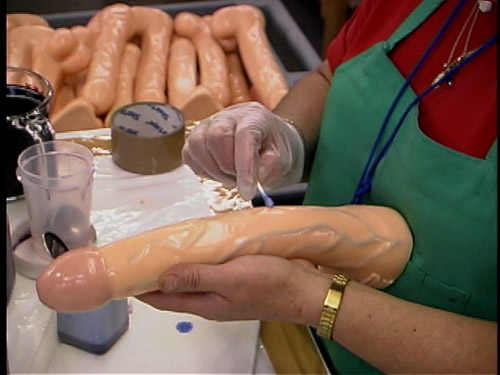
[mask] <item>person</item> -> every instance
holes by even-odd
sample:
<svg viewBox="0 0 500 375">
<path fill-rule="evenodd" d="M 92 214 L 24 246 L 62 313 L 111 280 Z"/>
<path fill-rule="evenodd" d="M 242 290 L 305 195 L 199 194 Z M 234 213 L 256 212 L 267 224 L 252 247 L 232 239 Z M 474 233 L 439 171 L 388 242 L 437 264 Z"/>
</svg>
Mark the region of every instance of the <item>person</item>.
<svg viewBox="0 0 500 375">
<path fill-rule="evenodd" d="M 252 198 L 259 180 L 268 189 L 304 181 L 308 182 L 304 205 L 337 206 L 349 204 L 371 204 L 392 207 L 403 215 L 412 231 L 415 247 L 402 275 L 390 286 L 380 291 L 350 279 L 340 293 L 341 300 L 330 336 L 322 340 L 337 373 L 496 373 L 497 369 L 497 168 L 497 58 L 497 2 L 470 0 L 384 0 L 363 0 L 329 47 L 322 66 L 300 79 L 272 112 L 255 102 L 230 107 L 201 122 L 188 139 L 183 152 L 186 163 L 198 174 L 217 179 L 229 186 L 237 186 L 243 198 Z M 165 271 L 159 279 L 160 291 L 139 296 L 141 300 L 158 309 L 193 313 L 214 320 L 260 319 L 293 322 L 317 328 L 332 279 L 304 260 L 288 260 L 278 257 L 253 255 L 240 257 L 220 265 L 182 264 Z"/>
</svg>

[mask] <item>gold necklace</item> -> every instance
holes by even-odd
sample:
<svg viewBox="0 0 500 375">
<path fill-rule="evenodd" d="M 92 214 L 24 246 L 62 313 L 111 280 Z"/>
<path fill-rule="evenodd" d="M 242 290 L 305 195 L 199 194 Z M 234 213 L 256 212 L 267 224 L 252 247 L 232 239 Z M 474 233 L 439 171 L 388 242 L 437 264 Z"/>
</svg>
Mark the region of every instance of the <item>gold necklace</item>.
<svg viewBox="0 0 500 375">
<path fill-rule="evenodd" d="M 476 22 L 480 9 L 479 1 L 478 3 L 477 1 L 472 10 L 459 33 L 449 54 L 447 62 L 443 64 L 443 70 L 436 76 L 432 82 L 432 85 L 439 81 L 441 79 L 452 69 L 456 66 L 461 63 L 461 61 L 476 51 L 479 47 L 473 50 L 469 50 L 469 45 L 471 36 L 476 23 Z M 469 27 L 464 45 L 463 53 L 453 60 L 452 59 L 455 53 L 455 51 L 467 27 Z M 451 77 L 446 83 L 448 87 L 452 87 Z"/>
</svg>

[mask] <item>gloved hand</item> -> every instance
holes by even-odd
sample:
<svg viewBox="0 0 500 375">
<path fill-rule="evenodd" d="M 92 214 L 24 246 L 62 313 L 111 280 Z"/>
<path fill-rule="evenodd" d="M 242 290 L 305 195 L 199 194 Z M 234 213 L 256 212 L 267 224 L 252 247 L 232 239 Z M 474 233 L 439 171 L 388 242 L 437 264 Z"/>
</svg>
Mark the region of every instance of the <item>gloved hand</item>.
<svg viewBox="0 0 500 375">
<path fill-rule="evenodd" d="M 304 145 L 301 137 L 296 129 L 258 102 L 248 102 L 231 106 L 201 121 L 192 131 L 184 146 L 182 154 L 185 162 L 198 175 L 216 180 L 229 187 L 237 187 L 242 198 L 248 200 L 255 196 L 257 182 L 261 182 L 264 187 L 272 189 L 300 182 L 302 176 L 304 164 Z"/>
</svg>

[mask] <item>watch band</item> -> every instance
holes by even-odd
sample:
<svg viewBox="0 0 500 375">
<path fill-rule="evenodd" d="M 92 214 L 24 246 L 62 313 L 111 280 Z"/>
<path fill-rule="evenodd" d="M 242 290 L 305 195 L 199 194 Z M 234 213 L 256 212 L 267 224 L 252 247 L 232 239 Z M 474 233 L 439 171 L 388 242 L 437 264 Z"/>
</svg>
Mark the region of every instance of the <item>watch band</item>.
<svg viewBox="0 0 500 375">
<path fill-rule="evenodd" d="M 317 330 L 317 334 L 321 337 L 331 339 L 332 332 L 337 315 L 342 299 L 344 290 L 350 280 L 342 274 L 338 273 L 333 276 L 331 285 L 323 303 L 323 308 Z"/>
</svg>

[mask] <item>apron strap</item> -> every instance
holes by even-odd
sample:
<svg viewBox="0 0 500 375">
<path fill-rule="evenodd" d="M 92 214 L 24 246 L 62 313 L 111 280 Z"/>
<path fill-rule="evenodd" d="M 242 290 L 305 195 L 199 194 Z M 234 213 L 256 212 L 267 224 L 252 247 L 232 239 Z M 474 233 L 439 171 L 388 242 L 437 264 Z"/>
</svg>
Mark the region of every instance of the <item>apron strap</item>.
<svg viewBox="0 0 500 375">
<path fill-rule="evenodd" d="M 491 161 L 495 168 L 497 167 L 497 138 L 496 138 L 493 143 L 486 157 L 487 160 Z"/>
<path fill-rule="evenodd" d="M 400 41 L 408 35 L 427 19 L 443 2 L 445 0 L 423 0 L 415 9 L 388 39 L 387 38 L 386 44 L 389 50 L 390 50 Z"/>
</svg>

